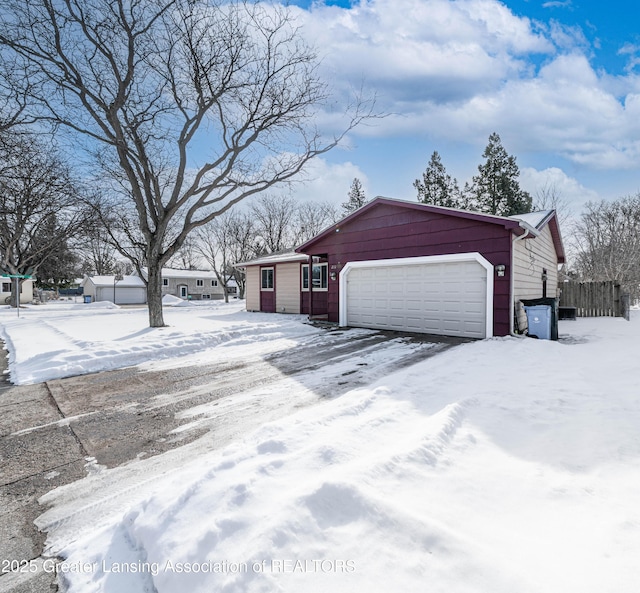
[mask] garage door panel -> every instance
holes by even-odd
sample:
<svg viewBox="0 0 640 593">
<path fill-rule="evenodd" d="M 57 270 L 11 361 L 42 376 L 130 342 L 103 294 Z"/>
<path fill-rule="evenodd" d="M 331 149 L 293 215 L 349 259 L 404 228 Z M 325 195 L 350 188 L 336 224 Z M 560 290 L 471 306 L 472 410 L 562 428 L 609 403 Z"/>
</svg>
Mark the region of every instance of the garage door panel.
<svg viewBox="0 0 640 593">
<path fill-rule="evenodd" d="M 463 262 L 447 262 L 389 265 L 382 264 L 371 267 L 354 267 L 348 272 L 346 293 L 347 305 L 347 325 L 428 333 L 483 338 L 486 334 L 486 293 L 487 273 L 486 268 L 476 261 Z"/>
</svg>

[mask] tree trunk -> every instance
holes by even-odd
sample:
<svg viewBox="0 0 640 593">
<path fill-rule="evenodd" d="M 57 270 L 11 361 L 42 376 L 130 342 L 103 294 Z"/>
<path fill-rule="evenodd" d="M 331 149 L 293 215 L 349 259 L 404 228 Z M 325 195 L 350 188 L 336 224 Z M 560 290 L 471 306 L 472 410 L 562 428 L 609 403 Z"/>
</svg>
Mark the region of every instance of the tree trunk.
<svg viewBox="0 0 640 593">
<path fill-rule="evenodd" d="M 20 298 L 21 294 L 22 286 L 24 279 L 10 278 L 11 288 L 11 294 L 9 302 L 11 308 L 18 308 L 20 305 Z"/>
<path fill-rule="evenodd" d="M 165 327 L 163 316 L 162 299 L 162 286 L 161 267 L 158 262 L 149 262 L 148 268 L 147 289 L 147 300 L 149 316 L 149 321 L 150 327 Z"/>
<path fill-rule="evenodd" d="M 13 278 L 10 279 L 11 285 L 11 290 L 10 305 L 13 309 L 19 307 L 20 291 L 20 284 Z"/>
</svg>

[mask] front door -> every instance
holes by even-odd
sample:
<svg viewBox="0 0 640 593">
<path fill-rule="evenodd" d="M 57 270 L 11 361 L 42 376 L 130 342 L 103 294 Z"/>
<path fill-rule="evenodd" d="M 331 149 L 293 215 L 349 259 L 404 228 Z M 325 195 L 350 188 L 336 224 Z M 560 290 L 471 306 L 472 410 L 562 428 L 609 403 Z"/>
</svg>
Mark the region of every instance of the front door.
<svg viewBox="0 0 640 593">
<path fill-rule="evenodd" d="M 264 312 L 276 312 L 275 293 L 275 267 L 264 267 L 260 269 L 260 280 L 261 284 L 260 297 L 260 310 Z"/>
<path fill-rule="evenodd" d="M 178 296 L 183 299 L 187 299 L 188 297 L 188 286 L 186 285 L 179 285 L 178 288 Z"/>
</svg>

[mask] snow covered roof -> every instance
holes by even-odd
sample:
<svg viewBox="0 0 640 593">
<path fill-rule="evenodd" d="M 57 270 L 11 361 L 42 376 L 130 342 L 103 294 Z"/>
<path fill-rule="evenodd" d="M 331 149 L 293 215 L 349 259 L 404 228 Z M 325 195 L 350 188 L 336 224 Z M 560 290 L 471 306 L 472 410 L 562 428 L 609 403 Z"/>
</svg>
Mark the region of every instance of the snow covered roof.
<svg viewBox="0 0 640 593">
<path fill-rule="evenodd" d="M 83 287 L 88 281 L 92 282 L 95 286 L 114 286 L 115 275 L 103 275 L 101 276 L 88 276 L 83 279 L 82 283 Z M 139 276 L 133 275 L 128 276 L 123 276 L 123 279 L 117 281 L 117 287 L 144 287 L 146 286 L 143 280 Z"/>
<path fill-rule="evenodd" d="M 212 278 L 213 279 L 217 278 L 215 272 L 210 270 L 183 270 L 168 268 L 162 268 L 161 274 L 162 278 L 173 278 L 196 279 Z M 147 275 L 147 269 L 143 267 L 142 273 L 145 278 Z"/>
<path fill-rule="evenodd" d="M 236 264 L 236 267 L 243 267 L 253 265 L 273 264 L 280 263 L 294 262 L 298 261 L 302 262 L 308 260 L 308 256 L 303 254 L 297 253 L 289 249 L 288 251 L 266 255 L 249 261 Z"/>
<path fill-rule="evenodd" d="M 544 210 L 540 211 L 523 214 L 520 214 L 512 216 L 510 218 L 524 222 L 534 228 L 539 229 L 545 224 L 554 213 L 554 210 Z"/>
</svg>

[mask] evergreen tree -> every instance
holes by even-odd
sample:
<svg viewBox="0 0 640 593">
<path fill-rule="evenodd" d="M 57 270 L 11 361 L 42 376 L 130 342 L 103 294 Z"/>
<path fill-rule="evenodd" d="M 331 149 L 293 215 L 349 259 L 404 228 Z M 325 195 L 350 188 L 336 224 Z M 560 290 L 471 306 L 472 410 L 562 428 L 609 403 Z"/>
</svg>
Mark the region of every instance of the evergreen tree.
<svg viewBox="0 0 640 593">
<path fill-rule="evenodd" d="M 462 208 L 465 204 L 456 180 L 447 174 L 438 152 L 434 150 L 426 170 L 423 174 L 422 180 L 416 179 L 413 184 L 418 193 L 418 201 L 427 204 L 455 208 Z"/>
<path fill-rule="evenodd" d="M 348 193 L 348 201 L 342 204 L 342 206 L 345 216 L 353 212 L 367 203 L 367 200 L 362 187 L 362 184 L 358 178 L 354 178 Z"/>
<path fill-rule="evenodd" d="M 67 238 L 63 238 L 48 248 L 46 257 L 37 269 L 37 285 L 42 288 L 49 289 L 54 289 L 65 288 L 74 281 L 74 279 L 82 275 L 80 272 L 81 261 L 77 254 L 70 247 Z M 53 214 L 48 217 L 43 226 L 43 231 L 45 235 L 50 236 L 56 233 L 60 233 L 58 220 L 56 216 Z"/>
<path fill-rule="evenodd" d="M 506 152 L 497 133 L 492 133 L 489 138 L 489 142 L 482 156 L 487 160 L 478 167 L 479 174 L 472 179 L 471 196 L 478 210 L 486 213 L 503 216 L 510 216 L 530 212 L 532 207 L 532 197 L 520 188 L 518 181 L 519 171 L 515 158 Z"/>
</svg>

